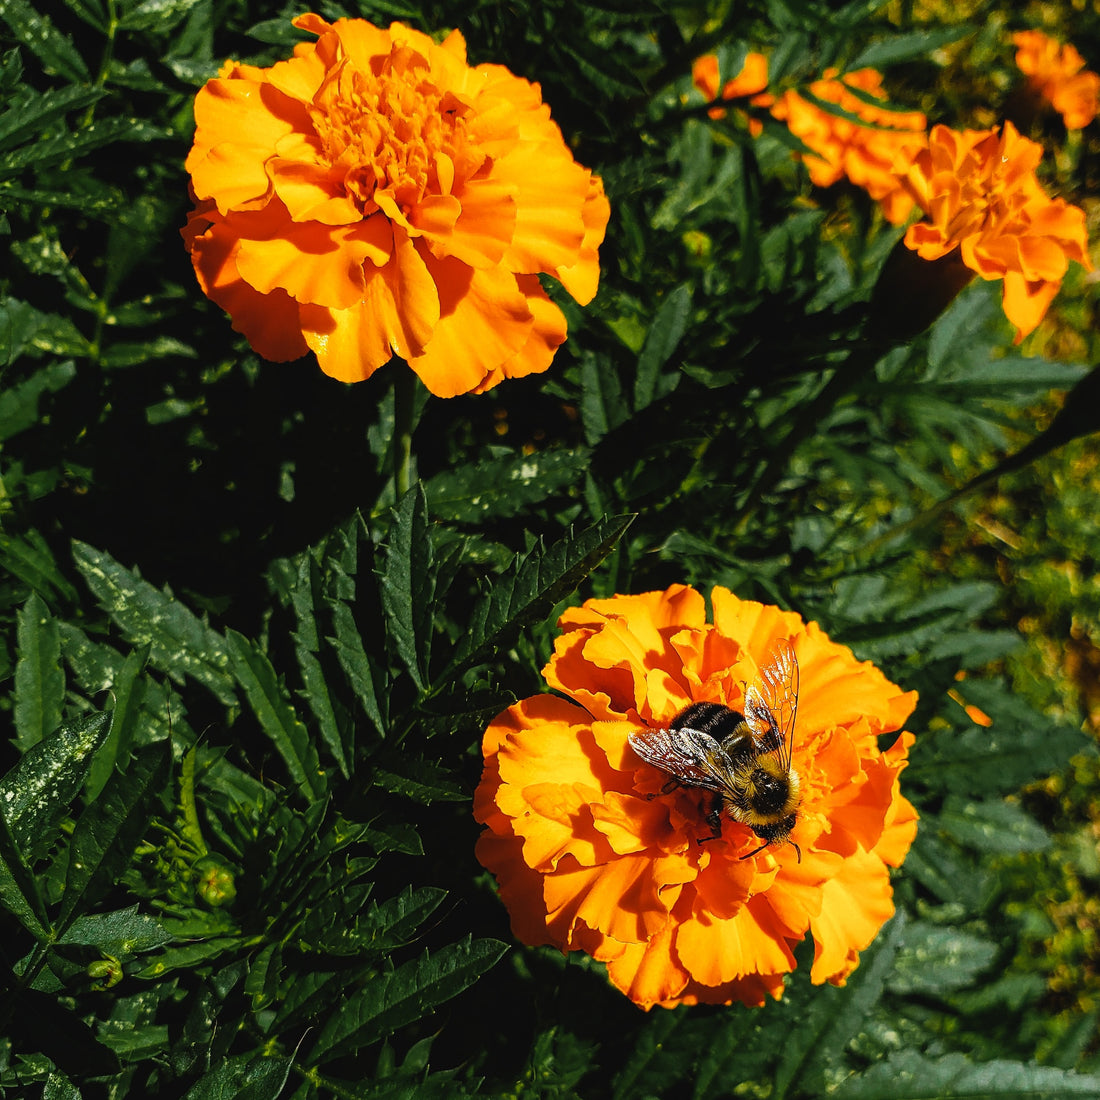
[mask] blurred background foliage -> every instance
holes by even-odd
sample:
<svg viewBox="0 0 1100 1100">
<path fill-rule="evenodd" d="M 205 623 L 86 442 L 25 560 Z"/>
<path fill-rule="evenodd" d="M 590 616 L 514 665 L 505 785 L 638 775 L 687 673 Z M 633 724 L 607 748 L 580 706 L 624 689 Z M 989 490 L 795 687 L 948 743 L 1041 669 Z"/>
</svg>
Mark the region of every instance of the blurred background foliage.
<svg viewBox="0 0 1100 1100">
<path fill-rule="evenodd" d="M 564 300 L 571 333 L 549 373 L 448 402 L 415 393 L 414 491 L 396 499 L 392 441 L 406 386 L 397 363 L 352 388 L 325 379 L 311 362 L 262 363 L 199 292 L 178 232 L 186 214 L 192 95 L 227 56 L 267 65 L 289 52 L 297 7 L 250 0 L 0 0 L 0 226 L 6 248 L 0 280 L 0 597 L 4 738 L 0 1090 L 12 1095 L 361 1096 L 866 1096 L 1095 1095 L 1099 1073 L 1100 599 L 1096 401 L 1079 395 L 1072 432 L 1056 413 L 1098 359 L 1096 278 L 1075 267 L 1042 327 L 1015 349 L 996 284 L 972 283 L 927 331 L 911 336 L 868 302 L 899 231 L 854 187 L 813 188 L 778 123 L 754 140 L 736 112 L 712 122 L 689 79 L 693 59 L 714 50 L 731 70 L 749 48 L 770 54 L 773 89 L 808 84 L 828 68 L 881 67 L 893 102 L 955 127 L 994 127 L 1013 107 L 1013 30 L 1035 26 L 1074 44 L 1100 69 L 1100 12 L 1095 5 L 781 0 L 724 4 L 546 0 L 537 5 L 365 2 L 316 10 L 465 33 L 472 61 L 497 61 L 539 83 L 579 161 L 603 175 L 612 206 L 599 298 L 585 311 Z M 906 791 L 923 813 L 919 840 L 895 884 L 899 909 L 844 990 L 810 988 L 801 972 L 776 1006 L 641 1013 L 610 988 L 592 960 L 516 946 L 488 876 L 475 865 L 470 808 L 485 721 L 514 698 L 540 692 L 558 609 L 589 595 L 643 591 L 681 581 L 795 608 L 921 695 Z M 1097 125 L 1068 135 L 1056 116 L 1028 119 L 1025 131 L 1045 144 L 1044 184 L 1100 220 Z M 1034 461 L 928 512 L 1056 424 Z"/>
</svg>

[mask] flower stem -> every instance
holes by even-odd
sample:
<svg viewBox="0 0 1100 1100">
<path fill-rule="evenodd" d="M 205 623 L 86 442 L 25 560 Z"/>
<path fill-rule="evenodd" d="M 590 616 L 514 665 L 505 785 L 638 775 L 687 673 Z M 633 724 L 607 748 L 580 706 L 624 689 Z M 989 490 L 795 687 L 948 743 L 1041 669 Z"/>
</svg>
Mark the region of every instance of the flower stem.
<svg viewBox="0 0 1100 1100">
<path fill-rule="evenodd" d="M 394 383 L 393 472 L 394 476 L 395 500 L 399 500 L 409 490 L 411 478 L 412 437 L 416 419 L 416 379 L 412 371 L 400 368 Z"/>
</svg>

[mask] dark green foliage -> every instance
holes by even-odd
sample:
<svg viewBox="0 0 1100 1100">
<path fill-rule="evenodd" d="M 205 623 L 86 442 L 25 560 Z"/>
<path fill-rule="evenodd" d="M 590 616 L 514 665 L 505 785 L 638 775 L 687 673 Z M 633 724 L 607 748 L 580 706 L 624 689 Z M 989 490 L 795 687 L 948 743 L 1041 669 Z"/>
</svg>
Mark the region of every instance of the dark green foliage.
<svg viewBox="0 0 1100 1100">
<path fill-rule="evenodd" d="M 977 280 L 921 332 L 906 332 L 910 302 L 884 303 L 874 288 L 901 233 L 853 186 L 812 189 L 787 127 L 743 100 L 717 121 L 689 85 L 692 60 L 716 50 L 728 78 L 751 49 L 769 53 L 772 91 L 809 84 L 829 66 L 886 68 L 892 101 L 958 127 L 996 124 L 1016 76 L 1002 26 L 1025 16 L 983 3 L 948 25 L 875 0 L 694 5 L 546 0 L 542 4 L 324 3 L 321 12 L 465 33 L 472 63 L 497 62 L 539 84 L 577 158 L 604 178 L 612 208 L 597 300 L 583 310 L 550 285 L 571 330 L 550 371 L 465 398 L 431 399 L 397 361 L 350 388 L 322 376 L 313 362 L 262 363 L 199 290 L 182 244 L 193 95 L 227 57 L 268 66 L 305 37 L 288 23 L 299 7 L 216 0 L 0 0 L 0 364 L 0 659 L 6 727 L 0 783 L 0 1092 L 5 1096 L 246 1098 L 665 1097 L 1067 1097 L 1100 1095 L 1095 969 L 1078 995 L 1074 965 L 1096 959 L 1095 748 L 1084 734 L 1060 640 L 1071 636 L 1085 670 L 1099 666 L 1094 434 L 1100 425 L 1094 285 L 1070 271 L 1046 356 L 1013 348 L 995 284 Z M 486 722 L 516 699 L 540 692 L 560 610 L 583 599 L 688 583 L 795 608 L 920 696 L 904 790 L 922 813 L 919 837 L 894 881 L 896 910 L 843 988 L 811 984 L 812 941 L 779 1003 L 638 1012 L 589 959 L 517 944 L 490 879 L 477 865 L 471 809 Z M 1060 153 L 1047 185 L 1076 203 L 1097 190 L 1097 139 L 1046 132 Z M 1100 22 L 1074 11 L 1074 42 L 1100 68 Z M 1033 784 L 1054 773 L 1061 803 Z"/>
</svg>

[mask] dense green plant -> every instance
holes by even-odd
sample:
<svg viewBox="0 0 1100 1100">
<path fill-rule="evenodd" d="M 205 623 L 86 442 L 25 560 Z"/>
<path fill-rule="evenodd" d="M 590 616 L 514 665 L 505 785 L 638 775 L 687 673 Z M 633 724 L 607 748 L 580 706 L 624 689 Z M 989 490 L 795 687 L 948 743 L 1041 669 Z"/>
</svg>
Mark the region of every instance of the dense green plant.
<svg viewBox="0 0 1100 1100">
<path fill-rule="evenodd" d="M 939 120 L 984 126 L 1012 77 L 1011 53 L 985 6 L 965 26 L 921 25 L 879 3 L 453 5 L 321 4 L 321 11 L 465 32 L 472 54 L 537 80 L 579 159 L 602 174 L 613 206 L 599 297 L 586 311 L 564 301 L 571 333 L 549 372 L 472 397 L 434 400 L 396 363 L 352 388 L 323 377 L 311 362 L 262 363 L 199 292 L 178 234 L 189 206 L 185 171 L 193 94 L 228 55 L 264 65 L 288 54 L 297 8 L 244 0 L 70 0 L 46 14 L 25 0 L 0 0 L 0 205 L 9 254 L 0 277 L 1 660 L 7 737 L 0 789 L 0 1091 L 15 1096 L 726 1096 L 1095 1096 L 1100 1089 L 1095 1012 L 1076 1004 L 1052 1027 L 1042 896 L 1020 888 L 1020 865 L 1054 896 L 1067 822 L 1024 787 L 1082 757 L 1081 782 L 1096 786 L 1095 754 L 1071 704 L 1059 719 L 1020 673 L 1018 620 L 1038 603 L 1057 637 L 1096 596 L 1088 586 L 1051 597 L 1059 555 L 1082 562 L 1092 517 L 1056 465 L 1068 440 L 1086 451 L 1098 422 L 1095 372 L 1013 348 L 995 284 L 973 283 L 925 332 L 903 332 L 871 295 L 899 233 L 854 189 L 812 190 L 777 122 L 755 141 L 735 115 L 713 122 L 689 91 L 691 60 L 708 50 L 768 49 L 776 86 L 812 81 L 829 65 L 896 67 L 899 88 Z M 801 967 L 781 1001 L 762 1008 L 636 1010 L 588 959 L 516 945 L 489 876 L 476 865 L 471 807 L 485 722 L 516 698 L 540 691 L 557 611 L 585 596 L 644 591 L 680 581 L 796 608 L 921 696 L 905 790 L 922 812 L 919 836 L 894 885 L 899 909 L 843 989 L 811 987 Z M 1028 522 L 996 507 L 1034 554 L 1010 591 L 992 561 L 951 544 L 994 467 L 1027 505 Z M 1059 159 L 1065 193 L 1083 202 L 1096 171 L 1094 138 Z M 1067 283 L 1067 327 L 1086 330 L 1092 286 Z M 1073 870 L 1080 895 L 1098 873 L 1083 851 Z M 955 696 L 993 720 L 976 726 Z M 1078 44 L 1100 40 L 1090 15 Z"/>
</svg>

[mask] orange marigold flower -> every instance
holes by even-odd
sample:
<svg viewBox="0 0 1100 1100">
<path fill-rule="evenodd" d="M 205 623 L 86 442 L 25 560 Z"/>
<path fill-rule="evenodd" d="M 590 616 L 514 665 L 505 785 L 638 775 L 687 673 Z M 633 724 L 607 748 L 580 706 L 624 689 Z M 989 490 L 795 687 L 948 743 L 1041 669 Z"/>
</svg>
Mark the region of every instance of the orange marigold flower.
<svg viewBox="0 0 1100 1100">
<path fill-rule="evenodd" d="M 740 73 L 721 87 L 721 98 L 727 100 L 752 97 L 750 101 L 754 106 L 770 107 L 775 98 L 768 94 L 763 94 L 768 84 L 768 60 L 763 54 L 751 52 L 746 55 L 744 64 Z M 718 57 L 712 53 L 696 59 L 692 72 L 693 84 L 709 102 L 719 98 L 720 79 Z M 762 131 L 762 125 L 758 119 L 749 119 L 750 133 L 756 138 Z M 725 108 L 713 107 L 708 112 L 709 117 L 716 120 L 724 118 L 726 114 Z"/>
<path fill-rule="evenodd" d="M 722 587 L 712 591 L 713 622 L 708 624 L 703 596 L 692 588 L 676 585 L 666 591 L 593 600 L 566 612 L 545 679 L 557 692 L 521 700 L 493 719 L 483 738 L 485 769 L 475 797 L 475 818 L 486 826 L 477 846 L 478 860 L 496 876 L 517 939 L 585 952 L 607 963 L 611 981 L 643 1008 L 700 1002 L 761 1004 L 768 995 L 778 997 L 795 961 L 792 949 L 810 930 L 815 944 L 812 981 L 842 984 L 893 909 L 888 866 L 900 866 L 916 833 L 917 812 L 898 790 L 912 736 L 902 732 L 888 751 L 880 751 L 877 738 L 901 729 L 917 700 L 795 613 L 740 599 Z M 790 844 L 758 850 L 761 841 L 748 826 L 724 816 L 718 839 L 706 820 L 712 795 L 697 788 L 669 788 L 669 775 L 642 761 L 627 741 L 632 731 L 666 727 L 678 712 L 695 701 L 714 702 L 743 712 L 746 686 L 783 638 L 790 641 L 802 672 L 793 746 L 793 768 L 801 778 L 801 805 Z"/>
<path fill-rule="evenodd" d="M 906 230 L 905 244 L 925 260 L 936 260 L 958 247 L 964 264 L 986 280 L 1003 279 L 1003 309 L 1017 329 L 1017 344 L 1038 325 L 1059 288 L 1071 259 L 1091 269 L 1084 212 L 1063 200 L 1048 198 L 1034 174 L 1042 156 L 1042 147 L 1019 134 L 1009 121 L 1000 130 L 955 131 L 941 125 L 933 128 L 926 148 L 916 154 L 907 172 L 898 179 L 927 217 Z"/>
<path fill-rule="evenodd" d="M 867 103 L 867 97 L 886 100 L 881 74 L 868 67 L 839 77 L 836 69 L 827 70 L 822 79 L 811 84 L 808 91 L 817 99 L 836 104 L 839 108 L 862 121 L 857 122 L 822 109 L 791 88 L 776 103 L 771 111 L 814 153 L 803 157 L 813 183 L 821 187 L 832 186 L 843 176 L 867 191 L 880 205 L 891 224 L 902 224 L 912 211 L 912 202 L 893 173 L 896 158 L 923 145 L 927 122 L 923 113 L 897 111 Z"/>
<path fill-rule="evenodd" d="M 1017 46 L 1016 63 L 1021 72 L 1029 78 L 1028 83 L 1036 93 L 1062 115 L 1067 130 L 1082 129 L 1092 121 L 1100 109 L 1100 74 L 1085 70 L 1085 60 L 1072 44 L 1063 44 L 1037 30 L 1014 33 L 1012 41 Z"/>
<path fill-rule="evenodd" d="M 347 383 L 365 379 L 397 353 L 439 397 L 484 390 L 503 380 L 545 370 L 566 334 L 565 318 L 539 285 L 540 271 L 555 276 L 582 305 L 595 296 L 599 275 L 598 254 L 610 212 L 601 180 L 575 162 L 535 85 L 494 64 L 467 66 L 464 38 L 455 30 L 442 44 L 397 22 L 384 30 L 360 19 L 326 20 L 308 13 L 292 21 L 318 39 L 295 47 L 294 56 L 267 69 L 231 62 L 197 94 L 195 142 L 186 162 L 196 203 L 183 234 L 203 290 L 232 315 L 234 325 L 266 359 L 284 361 L 314 351 L 324 372 Z"/>
</svg>

